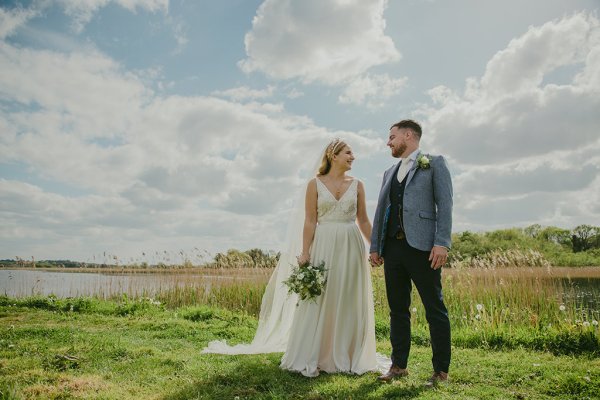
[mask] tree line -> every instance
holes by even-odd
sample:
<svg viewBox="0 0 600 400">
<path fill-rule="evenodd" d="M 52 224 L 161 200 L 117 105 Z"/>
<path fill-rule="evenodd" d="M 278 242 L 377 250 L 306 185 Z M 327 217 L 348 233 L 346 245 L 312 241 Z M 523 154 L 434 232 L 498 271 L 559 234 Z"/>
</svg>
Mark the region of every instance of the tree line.
<svg viewBox="0 0 600 400">
<path fill-rule="evenodd" d="M 464 265 L 482 265 L 481 260 L 489 264 L 507 254 L 512 256 L 512 264 L 528 265 L 579 266 L 600 266 L 600 227 L 591 225 L 580 225 L 570 230 L 557 227 L 536 224 L 523 228 L 511 228 L 479 233 L 468 231 L 453 233 L 453 243 L 450 255 L 450 267 L 460 262 Z M 13 260 L 0 260 L 0 267 L 59 268 L 116 268 L 165 269 L 198 267 L 209 268 L 274 268 L 279 260 L 280 252 L 264 250 L 257 248 L 244 251 L 230 249 L 225 252 L 216 253 L 210 261 L 195 265 L 191 261 L 186 261 L 179 265 L 169 265 L 162 263 L 151 265 L 145 263 L 125 265 L 97 264 L 79 262 L 67 260 L 44 260 L 40 261 L 17 258 Z"/>
<path fill-rule="evenodd" d="M 570 230 L 552 226 L 544 226 L 535 224 L 524 228 L 512 228 L 480 233 L 467 231 L 453 234 L 453 243 L 450 255 L 455 258 L 481 258 L 492 253 L 517 249 L 535 251 L 550 265 L 557 266 L 600 266 L 600 227 L 589 225 L 580 225 Z"/>
</svg>

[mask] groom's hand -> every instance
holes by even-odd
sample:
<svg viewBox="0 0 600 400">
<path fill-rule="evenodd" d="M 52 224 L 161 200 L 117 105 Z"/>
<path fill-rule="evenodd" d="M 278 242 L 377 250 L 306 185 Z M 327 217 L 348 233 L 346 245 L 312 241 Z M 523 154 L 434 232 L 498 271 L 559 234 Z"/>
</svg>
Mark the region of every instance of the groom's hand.
<svg viewBox="0 0 600 400">
<path fill-rule="evenodd" d="M 431 268 L 435 270 L 441 267 L 446 263 L 448 255 L 448 248 L 441 246 L 434 246 L 430 252 L 429 261 L 431 261 Z"/>
<path fill-rule="evenodd" d="M 371 265 L 380 266 L 383 262 L 383 258 L 379 256 L 380 255 L 376 252 L 372 252 L 371 254 L 370 252 L 369 260 L 371 264 Z"/>
</svg>

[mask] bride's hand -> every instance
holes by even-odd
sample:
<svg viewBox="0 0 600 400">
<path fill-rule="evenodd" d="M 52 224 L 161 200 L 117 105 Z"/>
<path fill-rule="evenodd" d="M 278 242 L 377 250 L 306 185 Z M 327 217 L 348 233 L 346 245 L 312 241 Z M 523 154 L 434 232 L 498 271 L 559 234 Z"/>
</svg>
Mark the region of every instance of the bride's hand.
<svg viewBox="0 0 600 400">
<path fill-rule="evenodd" d="M 370 262 L 372 266 L 380 266 L 383 262 L 383 258 L 376 252 L 372 252 L 371 254 L 370 252 L 369 262 Z"/>
<path fill-rule="evenodd" d="M 310 255 L 307 253 L 301 253 L 297 258 L 299 264 L 303 264 L 310 261 Z"/>
</svg>

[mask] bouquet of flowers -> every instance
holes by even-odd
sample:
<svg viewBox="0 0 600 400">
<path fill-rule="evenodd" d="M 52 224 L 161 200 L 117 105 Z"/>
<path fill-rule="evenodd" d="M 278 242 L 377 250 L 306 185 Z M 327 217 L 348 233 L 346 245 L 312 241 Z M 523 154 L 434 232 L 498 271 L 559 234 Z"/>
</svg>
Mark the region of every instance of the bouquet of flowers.
<svg viewBox="0 0 600 400">
<path fill-rule="evenodd" d="M 326 284 L 325 270 L 325 263 L 322 261 L 319 265 L 314 265 L 307 261 L 294 268 L 289 278 L 283 282 L 288 288 L 288 293 L 295 293 L 299 295 L 300 300 L 312 300 L 322 294 L 322 292 Z"/>
</svg>

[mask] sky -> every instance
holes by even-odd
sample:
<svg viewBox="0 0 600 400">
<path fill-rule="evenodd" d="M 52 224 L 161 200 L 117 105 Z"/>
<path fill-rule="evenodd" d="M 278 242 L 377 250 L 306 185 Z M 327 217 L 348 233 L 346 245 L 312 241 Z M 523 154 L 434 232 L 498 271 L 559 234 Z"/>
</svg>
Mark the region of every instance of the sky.
<svg viewBox="0 0 600 400">
<path fill-rule="evenodd" d="M 350 173 L 365 183 L 369 216 L 373 216 L 383 172 L 395 162 L 385 145 L 390 125 L 406 117 L 417 120 L 423 125 L 422 152 L 444 155 L 451 171 L 454 189 L 453 232 L 484 231 L 537 224 L 572 228 L 581 224 L 600 225 L 600 8 L 599 0 L 508 0 L 503 2 L 472 0 L 232 0 L 210 1 L 170 0 L 68 0 L 0 1 L 0 258 L 68 259 L 91 262 L 199 262 L 229 248 L 281 250 L 294 195 L 311 175 L 311 168 L 328 142 L 338 136 L 350 144 L 357 158 Z"/>
</svg>

